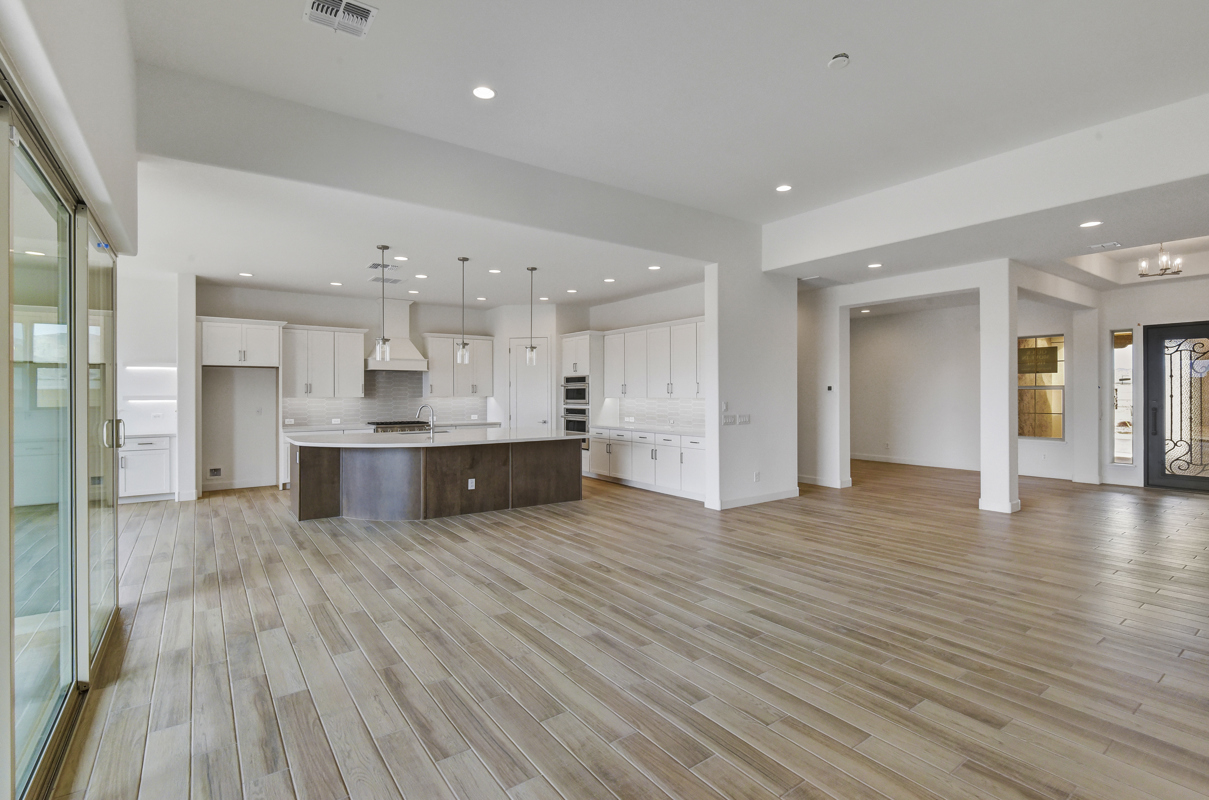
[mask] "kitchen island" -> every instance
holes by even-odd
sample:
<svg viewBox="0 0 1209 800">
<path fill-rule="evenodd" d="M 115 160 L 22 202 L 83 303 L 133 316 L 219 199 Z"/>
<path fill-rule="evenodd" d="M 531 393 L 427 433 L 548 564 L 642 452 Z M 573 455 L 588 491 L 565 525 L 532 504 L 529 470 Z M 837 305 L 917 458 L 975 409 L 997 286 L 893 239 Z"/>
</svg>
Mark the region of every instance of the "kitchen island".
<svg viewBox="0 0 1209 800">
<path fill-rule="evenodd" d="M 405 433 L 318 433 L 289 435 L 291 509 L 299 520 L 342 516 L 357 519 L 384 520 L 415 520 L 571 501 L 582 499 L 581 437 L 550 433 L 547 429 L 474 429 L 440 430 L 433 432 Z"/>
</svg>

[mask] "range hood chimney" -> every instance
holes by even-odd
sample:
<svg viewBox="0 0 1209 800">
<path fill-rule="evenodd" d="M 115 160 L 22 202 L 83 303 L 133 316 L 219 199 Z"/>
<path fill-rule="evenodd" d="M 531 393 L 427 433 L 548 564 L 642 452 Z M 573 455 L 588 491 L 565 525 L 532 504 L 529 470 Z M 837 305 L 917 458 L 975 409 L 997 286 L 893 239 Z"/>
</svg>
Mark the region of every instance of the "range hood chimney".
<svg viewBox="0 0 1209 800">
<path fill-rule="evenodd" d="M 421 354 L 409 338 L 411 301 L 386 298 L 384 302 L 384 326 L 382 333 L 390 342 L 390 360 L 377 360 L 372 350 L 366 361 L 366 371 L 428 371 L 428 361 Z"/>
</svg>

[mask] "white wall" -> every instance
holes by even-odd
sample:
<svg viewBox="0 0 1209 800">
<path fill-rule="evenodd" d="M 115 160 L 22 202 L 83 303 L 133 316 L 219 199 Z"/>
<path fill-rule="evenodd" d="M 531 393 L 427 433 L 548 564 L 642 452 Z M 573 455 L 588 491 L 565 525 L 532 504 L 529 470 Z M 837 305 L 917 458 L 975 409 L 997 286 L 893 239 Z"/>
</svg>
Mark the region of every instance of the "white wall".
<svg viewBox="0 0 1209 800">
<path fill-rule="evenodd" d="M 0 60 L 17 84 L 59 157 L 112 243 L 124 255 L 137 250 L 137 180 L 134 60 L 123 0 L 0 0 Z"/>
<path fill-rule="evenodd" d="M 852 319 L 850 346 L 851 372 L 851 458 L 967 470 L 979 470 L 980 407 L 979 402 L 979 308 L 975 298 L 971 305 Z"/>
<path fill-rule="evenodd" d="M 589 313 L 590 330 L 605 331 L 635 326 L 660 323 L 705 315 L 705 287 L 703 282 L 592 307 Z"/>
<path fill-rule="evenodd" d="M 203 367 L 202 372 L 202 487 L 205 491 L 273 485 L 277 484 L 277 401 L 278 383 L 277 370 L 269 368 L 227 367 Z M 210 477 L 211 468 L 221 469 L 221 477 Z"/>
<path fill-rule="evenodd" d="M 177 431 L 177 317 L 177 275 L 148 271 L 125 265 L 119 258 L 117 270 L 116 350 L 118 370 L 118 417 L 125 421 L 127 435 L 170 434 Z M 157 400 L 153 403 L 131 403 L 132 400 Z M 137 367 L 154 367 L 158 369 L 146 370 Z"/>
</svg>

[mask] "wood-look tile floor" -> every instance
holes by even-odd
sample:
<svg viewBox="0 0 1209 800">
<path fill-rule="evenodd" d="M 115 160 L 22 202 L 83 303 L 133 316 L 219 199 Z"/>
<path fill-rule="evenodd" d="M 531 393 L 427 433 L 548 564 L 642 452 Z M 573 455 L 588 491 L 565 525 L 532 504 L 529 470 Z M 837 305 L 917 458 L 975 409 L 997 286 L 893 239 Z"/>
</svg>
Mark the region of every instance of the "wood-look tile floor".
<svg viewBox="0 0 1209 800">
<path fill-rule="evenodd" d="M 588 481 L 583 502 L 409 524 L 292 520 L 281 492 L 262 490 L 223 493 L 192 503 L 125 506 L 119 558 L 122 625 L 76 734 L 55 794 L 74 798 L 513 798 L 837 798 L 999 798 L 1196 800 L 1209 794 L 1209 496 L 1021 480 L 1025 511 L 1011 516 L 977 512 L 977 474 L 859 463 L 849 491 L 803 487 L 802 498 L 720 513 L 665 496 Z"/>
</svg>

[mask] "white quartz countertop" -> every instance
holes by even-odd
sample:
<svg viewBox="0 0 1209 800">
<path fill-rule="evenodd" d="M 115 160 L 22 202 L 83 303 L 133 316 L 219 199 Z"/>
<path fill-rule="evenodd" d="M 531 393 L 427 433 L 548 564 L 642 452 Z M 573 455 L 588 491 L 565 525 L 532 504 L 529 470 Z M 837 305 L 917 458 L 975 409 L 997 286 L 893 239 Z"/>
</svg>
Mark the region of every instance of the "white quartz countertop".
<svg viewBox="0 0 1209 800">
<path fill-rule="evenodd" d="M 510 429 L 477 427 L 427 433 L 362 433 L 358 434 L 330 433 L 298 433 L 287 432 L 286 440 L 299 446 L 346 448 L 419 448 L 498 443 L 508 443 L 583 439 L 583 434 L 569 435 L 561 433 L 552 433 L 545 427 Z"/>
<path fill-rule="evenodd" d="M 313 426 L 297 425 L 283 425 L 282 430 L 287 436 L 292 433 L 331 432 L 358 429 L 372 429 L 373 426 L 365 423 L 351 423 L 349 424 L 317 425 Z M 501 427 L 501 422 L 477 421 L 467 421 L 445 422 L 438 420 L 437 429 L 452 428 L 480 428 Z"/>
<path fill-rule="evenodd" d="M 674 426 L 642 425 L 628 423 L 621 425 L 607 424 L 609 425 L 594 424 L 589 427 L 594 428 L 602 428 L 610 430 L 624 430 L 657 433 L 673 434 L 696 437 L 704 437 L 705 431 Z"/>
</svg>

